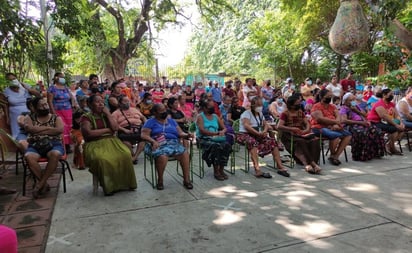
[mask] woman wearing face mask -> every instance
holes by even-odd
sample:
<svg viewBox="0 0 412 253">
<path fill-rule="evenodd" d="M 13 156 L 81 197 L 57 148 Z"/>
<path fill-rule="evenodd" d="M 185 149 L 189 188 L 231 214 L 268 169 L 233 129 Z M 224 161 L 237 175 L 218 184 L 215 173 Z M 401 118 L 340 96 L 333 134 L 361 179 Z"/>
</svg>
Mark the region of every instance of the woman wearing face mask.
<svg viewBox="0 0 412 253">
<path fill-rule="evenodd" d="M 127 96 L 123 95 L 119 97 L 119 109 L 118 109 L 112 113 L 113 118 L 119 125 L 118 136 L 126 146 L 128 146 L 131 151 L 133 163 L 137 165 L 139 154 L 144 150 L 144 142 L 141 141 L 140 136 L 140 131 L 143 124 L 146 120 L 143 114 L 136 108 L 130 106 L 130 100 Z M 136 152 L 133 151 L 133 145 L 138 144 Z"/>
<path fill-rule="evenodd" d="M 154 104 L 161 103 L 162 103 L 162 99 L 164 98 L 165 93 L 160 87 L 157 83 L 155 87 L 151 92 L 153 98 L 153 102 Z"/>
<path fill-rule="evenodd" d="M 323 138 L 329 139 L 330 156 L 328 159 L 330 163 L 337 166 L 341 164 L 339 157 L 346 147 L 350 142 L 351 138 L 351 133 L 343 128 L 340 120 L 339 113 L 335 105 L 331 104 L 332 99 L 333 95 L 331 91 L 324 89 L 319 92 L 316 105 L 315 103 L 311 110 L 311 121 L 312 131 L 318 136 L 322 135 Z"/>
<path fill-rule="evenodd" d="M 282 131 L 281 140 L 290 154 L 291 152 L 291 144 L 293 145 L 293 156 L 297 158 L 301 162 L 308 173 L 315 174 L 321 174 L 321 169 L 317 163 L 320 156 L 320 151 L 319 140 L 315 138 L 311 131 L 310 125 L 302 109 L 300 97 L 294 95 L 288 98 L 287 103 L 288 110 L 282 113 L 278 125 L 278 129 Z M 293 135 L 293 143 L 291 143 L 292 137 Z"/>
<path fill-rule="evenodd" d="M 37 183 L 32 193 L 34 198 L 38 198 L 51 189 L 47 183 L 48 178 L 53 174 L 57 167 L 59 159 L 64 153 L 64 147 L 63 149 L 61 134 L 63 133 L 64 125 L 62 119 L 58 115 L 50 113 L 49 105 L 46 99 L 37 97 L 31 102 L 35 113 L 30 114 L 30 116 L 25 118 L 24 128 L 28 135 L 27 142 L 28 140 L 29 145 L 25 153 L 25 157 L 32 174 L 36 177 Z M 41 157 L 47 158 L 48 162 L 44 171 L 43 172 L 38 161 Z M 43 148 L 37 144 L 46 139 L 52 145 L 48 148 Z"/>
<path fill-rule="evenodd" d="M 197 135 L 203 152 L 202 157 L 206 162 L 209 167 L 213 164 L 215 179 L 220 181 L 229 179 L 227 175 L 224 171 L 224 168 L 227 164 L 231 150 L 231 145 L 227 141 L 225 134 L 227 130 L 223 122 L 215 113 L 215 108 L 213 100 L 209 99 L 200 101 L 200 106 L 202 111 L 197 118 L 196 124 L 197 128 Z"/>
<path fill-rule="evenodd" d="M 54 85 L 50 86 L 47 93 L 47 97 L 51 113 L 56 114 L 61 117 L 64 123 L 64 132 L 63 139 L 66 146 L 66 153 L 72 153 L 70 145 L 71 143 L 71 139 L 70 134 L 72 126 L 72 109 L 78 108 L 75 98 L 65 84 L 67 84 L 63 73 L 56 73 L 54 76 Z"/>
<path fill-rule="evenodd" d="M 282 113 L 286 111 L 287 109 L 286 103 L 284 101 L 282 97 L 278 97 L 270 104 L 269 109 L 269 111 L 272 117 L 277 121 Z"/>
<path fill-rule="evenodd" d="M 371 110 L 368 115 L 367 119 L 374 125 L 385 132 L 389 134 L 389 140 L 386 146 L 386 150 L 388 154 L 401 155 L 403 154 L 395 148 L 395 143 L 402 138 L 403 132 L 405 127 L 401 120 L 400 116 L 392 101 L 394 97 L 393 93 L 391 89 L 383 89 L 382 92 L 376 95 L 380 100 L 374 104 Z"/>
<path fill-rule="evenodd" d="M 179 138 L 190 139 L 188 138 L 193 138 L 192 134 L 184 133 L 175 121 L 168 117 L 168 113 L 165 106 L 162 104 L 155 104 L 152 109 L 153 118 L 147 120 L 142 129 L 141 138 L 147 142 L 145 149 L 145 153 L 152 155 L 155 161 L 155 165 L 158 175 L 157 190 L 164 190 L 163 180 L 163 176 L 169 157 L 174 157 L 179 161 L 183 171 L 183 186 L 187 189 L 192 189 L 193 187 L 189 177 L 189 154 L 180 142 Z"/>
<path fill-rule="evenodd" d="M 384 156 L 384 141 L 382 131 L 369 123 L 366 118 L 366 112 L 361 109 L 357 104 L 355 96 L 351 93 L 346 93 L 342 99 L 342 105 L 340 109 L 340 117 L 345 129 L 352 133 L 351 146 L 352 159 L 355 161 L 363 161 L 370 160 L 374 158 L 378 158 Z"/>
<path fill-rule="evenodd" d="M 264 119 L 262 111 L 263 107 L 262 98 L 256 97 L 251 100 L 251 108 L 242 113 L 240 118 L 239 133 L 236 137 L 237 141 L 242 144 L 247 143 L 247 147 L 253 163 L 255 171 L 255 176 L 259 178 L 271 178 L 272 176 L 268 173 L 260 171 L 258 156 L 263 157 L 268 154 L 272 154 L 274 162 L 277 166 L 278 170 L 277 173 L 288 178 L 290 176 L 287 170 L 283 165 L 281 161 L 277 143 L 275 139 L 269 136 L 268 137 L 268 132 L 271 128 Z"/>
<path fill-rule="evenodd" d="M 40 96 L 40 94 L 37 90 L 33 89 L 27 85 L 19 82 L 16 77 L 13 73 L 7 73 L 6 78 L 9 82 L 9 87 L 7 87 L 1 95 L 5 97 L 8 103 L 8 113 L 7 122 L 10 126 L 12 136 L 15 138 L 18 136 L 20 129 L 17 119 L 22 113 L 30 112 L 26 105 L 26 101 L 33 95 Z"/>
<path fill-rule="evenodd" d="M 140 112 L 147 118 L 148 118 L 152 117 L 151 110 L 153 106 L 152 95 L 149 93 L 145 93 L 143 96 L 143 98 L 140 104 L 138 104 L 139 109 L 140 107 Z"/>
</svg>

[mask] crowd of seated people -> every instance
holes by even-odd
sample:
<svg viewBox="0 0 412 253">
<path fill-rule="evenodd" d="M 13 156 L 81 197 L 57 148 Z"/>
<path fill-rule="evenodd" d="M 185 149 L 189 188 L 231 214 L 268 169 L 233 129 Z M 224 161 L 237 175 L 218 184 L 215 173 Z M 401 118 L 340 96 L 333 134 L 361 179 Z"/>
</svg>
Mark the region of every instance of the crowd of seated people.
<svg viewBox="0 0 412 253">
<path fill-rule="evenodd" d="M 239 79 L 223 83 L 211 82 L 206 85 L 201 82 L 194 82 L 192 86 L 156 82 L 153 86 L 122 79 L 110 83 L 98 84 L 96 75 L 91 75 L 89 80 L 80 80 L 77 89 L 67 89 L 64 73 L 56 73 L 47 95 L 43 97 L 24 84 L 19 83 L 9 72 L 10 89 L 21 92 L 21 104 L 32 95 L 36 97 L 24 106 L 13 129 L 13 134 L 21 144 L 33 174 L 39 181 L 32 195 L 37 198 L 48 191 L 47 179 L 56 167 L 56 159 L 74 147 L 73 164 L 79 169 L 89 168 L 90 172 L 97 178 L 107 196 L 121 190 L 130 190 L 137 187 L 133 166 L 137 161 L 140 153 L 144 152 L 153 156 L 158 174 L 157 189 L 164 189 L 163 175 L 169 156 L 179 160 L 183 171 L 183 186 L 188 189 L 194 188 L 189 178 L 189 139 L 195 139 L 188 127 L 191 122 L 196 125 L 196 138 L 202 151 L 202 158 L 208 166 L 212 166 L 214 178 L 220 181 L 229 179 L 223 168 L 227 165 L 234 141 L 246 146 L 251 158 L 256 178 L 272 178 L 271 174 L 260 169 L 259 158 L 271 153 L 278 174 L 287 177 L 291 176 L 280 158 L 279 147 L 283 144 L 296 161 L 301 164 L 308 173 L 319 174 L 323 171 L 319 164 L 320 150 L 319 138 L 329 142 L 329 163 L 337 166 L 341 164 L 339 158 L 349 144 L 353 161 L 364 161 L 382 157 L 385 153 L 391 155 L 403 155 L 394 145 L 402 138 L 404 131 L 412 128 L 412 91 L 407 91 L 405 96 L 396 103 L 393 102 L 394 95 L 391 89 L 368 85 L 362 90 L 352 86 L 350 81 L 341 86 L 334 75 L 330 83 L 312 82 L 312 78 L 307 78 L 301 87 L 295 85 L 293 79 L 288 78 L 285 87 L 272 88 L 270 81 L 264 81 L 261 88 L 253 78 L 247 78 L 243 84 Z M 55 147 L 41 155 L 33 145 L 43 134 L 54 140 Z M 36 163 L 40 157 L 48 157 L 49 164 L 43 172 Z M 276 119 L 276 123 L 268 124 L 264 112 Z M 237 121 L 239 126 L 238 132 L 234 133 L 232 127 Z M 271 135 L 276 130 L 279 135 Z M 49 129 L 53 124 L 54 130 Z"/>
</svg>

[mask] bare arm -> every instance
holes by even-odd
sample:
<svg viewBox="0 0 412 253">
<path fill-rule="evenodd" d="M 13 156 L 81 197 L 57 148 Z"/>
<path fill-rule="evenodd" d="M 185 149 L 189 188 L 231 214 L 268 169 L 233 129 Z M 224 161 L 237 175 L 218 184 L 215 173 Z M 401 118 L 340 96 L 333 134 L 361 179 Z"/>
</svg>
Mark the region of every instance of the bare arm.
<svg viewBox="0 0 412 253">
<path fill-rule="evenodd" d="M 56 114 L 53 104 L 54 94 L 50 92 L 47 92 L 47 100 L 50 110 L 50 111 L 52 114 Z"/>
<path fill-rule="evenodd" d="M 35 126 L 32 121 L 30 117 L 25 117 L 24 120 L 24 129 L 29 133 L 36 134 L 38 134 L 59 135 L 63 133 L 64 125 L 64 124 L 61 118 L 59 117 L 56 118 L 56 125 L 55 127 L 45 126 Z"/>
</svg>

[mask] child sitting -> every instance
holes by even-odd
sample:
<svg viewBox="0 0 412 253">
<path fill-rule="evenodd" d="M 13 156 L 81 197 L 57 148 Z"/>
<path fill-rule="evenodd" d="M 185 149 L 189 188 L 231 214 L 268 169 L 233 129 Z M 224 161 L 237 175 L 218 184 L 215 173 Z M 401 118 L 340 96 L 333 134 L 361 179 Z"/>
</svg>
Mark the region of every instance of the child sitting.
<svg viewBox="0 0 412 253">
<path fill-rule="evenodd" d="M 83 154 L 83 145 L 85 142 L 82 135 L 80 128 L 80 120 L 81 116 L 85 113 L 81 110 L 78 110 L 73 113 L 73 120 L 71 132 L 71 137 L 74 144 L 74 150 L 73 163 L 76 167 L 77 169 L 81 170 L 85 169 L 84 159 Z"/>
</svg>

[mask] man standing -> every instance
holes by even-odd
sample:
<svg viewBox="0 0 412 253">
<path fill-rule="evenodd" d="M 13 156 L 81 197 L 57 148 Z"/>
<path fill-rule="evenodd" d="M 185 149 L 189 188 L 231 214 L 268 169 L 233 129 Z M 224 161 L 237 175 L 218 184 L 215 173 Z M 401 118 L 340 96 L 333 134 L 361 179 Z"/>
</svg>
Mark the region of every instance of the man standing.
<svg viewBox="0 0 412 253">
<path fill-rule="evenodd" d="M 348 74 L 346 79 L 342 79 L 340 83 L 342 87 L 343 93 L 344 95 L 347 91 L 348 92 L 352 91 L 356 89 L 356 83 L 354 79 L 353 81 L 353 77 L 354 71 L 350 70 Z"/>
</svg>

